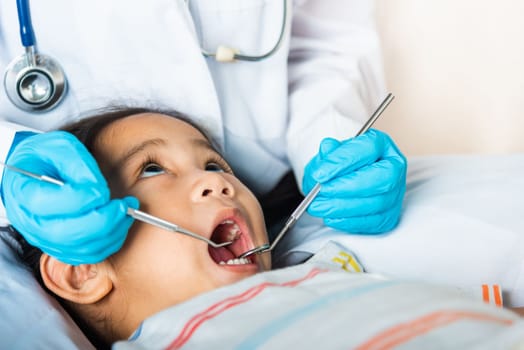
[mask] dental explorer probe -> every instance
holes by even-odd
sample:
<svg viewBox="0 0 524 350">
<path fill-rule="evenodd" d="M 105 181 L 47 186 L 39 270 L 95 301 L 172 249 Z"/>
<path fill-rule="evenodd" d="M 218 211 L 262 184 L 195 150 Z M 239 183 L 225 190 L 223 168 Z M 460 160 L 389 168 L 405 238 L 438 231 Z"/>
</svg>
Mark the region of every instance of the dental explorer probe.
<svg viewBox="0 0 524 350">
<path fill-rule="evenodd" d="M 253 248 L 238 256 L 238 258 L 244 258 L 254 254 L 259 254 L 268 252 L 273 250 L 284 235 L 299 219 L 321 189 L 320 183 L 317 183 L 302 201 L 289 217 L 284 226 L 271 245 L 266 244 Z M 355 137 L 356 137 L 366 132 L 374 123 L 394 98 L 393 94 L 389 93 L 373 114 L 356 134 Z"/>
<path fill-rule="evenodd" d="M 223 247 L 229 245 L 233 243 L 233 241 L 228 241 L 220 243 L 216 243 L 202 236 L 182 228 L 175 224 L 157 217 L 136 209 L 130 208 L 130 206 L 127 210 L 127 214 L 137 220 L 171 231 L 187 235 L 194 238 L 204 241 L 210 245 L 215 248 Z"/>
<path fill-rule="evenodd" d="M 216 243 L 202 236 L 185 229 L 175 224 L 139 210 L 129 207 L 127 210 L 126 214 L 139 221 L 159 227 L 169 231 L 183 234 L 203 241 L 215 248 L 223 247 L 232 244 L 234 241 L 228 241 L 220 243 Z M 54 184 L 59 186 L 63 186 L 65 182 L 46 175 L 41 175 L 21 169 L 17 167 L 0 162 L 0 165 L 8 170 L 13 171 L 38 180 Z"/>
<path fill-rule="evenodd" d="M 2 162 L 0 162 L 0 166 L 1 166 L 9 170 L 31 177 L 40 181 L 42 181 L 52 183 L 61 186 L 65 184 L 61 181 L 53 178 L 46 175 L 39 175 L 19 168 Z"/>
</svg>

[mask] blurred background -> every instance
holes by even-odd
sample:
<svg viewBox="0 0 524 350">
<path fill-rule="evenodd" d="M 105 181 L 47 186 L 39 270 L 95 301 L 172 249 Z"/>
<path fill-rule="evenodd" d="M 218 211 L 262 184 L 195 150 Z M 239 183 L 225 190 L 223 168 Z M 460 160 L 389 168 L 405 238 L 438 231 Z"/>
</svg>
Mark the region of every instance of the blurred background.
<svg viewBox="0 0 524 350">
<path fill-rule="evenodd" d="M 379 30 L 381 35 L 388 88 L 396 96 L 395 100 L 375 126 L 390 133 L 406 155 L 453 154 L 479 153 L 484 154 L 504 154 L 524 152 L 524 19 L 524 0 L 426 0 L 377 0 L 377 11 Z"/>
</svg>

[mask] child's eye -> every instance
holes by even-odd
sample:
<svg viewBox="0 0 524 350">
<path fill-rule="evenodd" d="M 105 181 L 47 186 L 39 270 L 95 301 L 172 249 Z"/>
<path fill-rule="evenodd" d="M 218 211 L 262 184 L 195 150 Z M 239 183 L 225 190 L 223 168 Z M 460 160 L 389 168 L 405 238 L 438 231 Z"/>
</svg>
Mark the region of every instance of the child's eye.
<svg viewBox="0 0 524 350">
<path fill-rule="evenodd" d="M 215 162 L 210 162 L 206 164 L 205 170 L 207 171 L 218 172 L 222 172 L 226 171 L 223 166 Z"/>
<path fill-rule="evenodd" d="M 145 178 L 163 174 L 165 173 L 165 171 L 162 167 L 157 164 L 153 163 L 149 163 L 143 167 L 142 171 L 140 175 L 140 178 Z"/>
</svg>

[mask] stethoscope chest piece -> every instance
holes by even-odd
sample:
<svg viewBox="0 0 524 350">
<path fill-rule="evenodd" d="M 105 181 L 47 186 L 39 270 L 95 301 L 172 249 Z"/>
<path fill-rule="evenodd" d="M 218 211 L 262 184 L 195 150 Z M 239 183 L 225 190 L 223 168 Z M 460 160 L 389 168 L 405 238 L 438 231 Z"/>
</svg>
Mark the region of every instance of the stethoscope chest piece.
<svg viewBox="0 0 524 350">
<path fill-rule="evenodd" d="M 11 62 L 7 68 L 4 79 L 4 84 L 7 95 L 11 102 L 19 108 L 31 112 L 47 110 L 58 104 L 65 94 L 67 85 L 64 72 L 55 60 L 48 56 L 36 53 L 30 55 L 26 54 L 20 56 Z"/>
</svg>

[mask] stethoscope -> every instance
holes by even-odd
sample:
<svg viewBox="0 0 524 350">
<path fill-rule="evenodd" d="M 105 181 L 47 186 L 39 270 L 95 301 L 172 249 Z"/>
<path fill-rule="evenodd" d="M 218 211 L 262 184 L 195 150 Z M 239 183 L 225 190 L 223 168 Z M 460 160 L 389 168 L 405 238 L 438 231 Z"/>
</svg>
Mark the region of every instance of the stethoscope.
<svg viewBox="0 0 524 350">
<path fill-rule="evenodd" d="M 17 8 L 21 40 L 26 52 L 12 61 L 7 67 L 4 79 L 4 86 L 8 97 L 13 104 L 23 110 L 31 112 L 41 112 L 49 110 L 56 106 L 63 98 L 67 89 L 67 81 L 63 70 L 55 59 L 36 52 L 35 39 L 30 13 L 29 0 L 17 0 Z M 274 54 L 282 44 L 288 21 L 287 16 L 288 0 L 283 0 L 283 18 L 280 33 L 277 41 L 273 48 L 264 54 L 258 55 L 251 55 L 241 54 L 237 49 L 223 45 L 218 46 L 216 52 L 210 52 L 201 47 L 201 51 L 204 56 L 212 58 L 219 62 L 233 62 L 237 60 L 255 62 L 266 59 Z M 190 0 L 185 0 L 187 6 Z"/>
<path fill-rule="evenodd" d="M 65 94 L 67 87 L 67 83 L 64 72 L 58 63 L 50 57 L 36 52 L 35 43 L 35 37 L 32 25 L 28 0 L 17 0 L 17 8 L 21 40 L 26 52 L 12 61 L 7 68 L 4 79 L 4 84 L 7 95 L 13 104 L 19 108 L 26 111 L 35 112 L 43 111 L 51 109 L 61 101 Z"/>
</svg>

